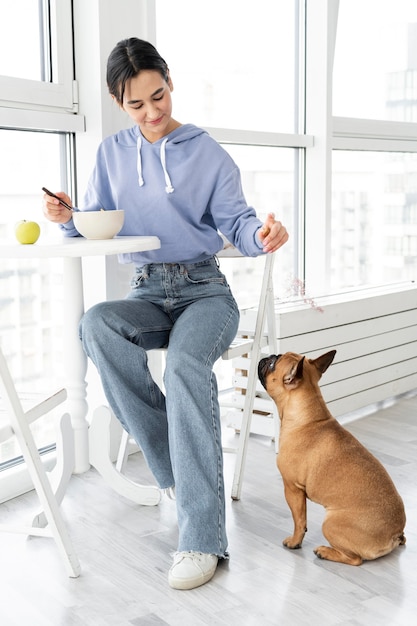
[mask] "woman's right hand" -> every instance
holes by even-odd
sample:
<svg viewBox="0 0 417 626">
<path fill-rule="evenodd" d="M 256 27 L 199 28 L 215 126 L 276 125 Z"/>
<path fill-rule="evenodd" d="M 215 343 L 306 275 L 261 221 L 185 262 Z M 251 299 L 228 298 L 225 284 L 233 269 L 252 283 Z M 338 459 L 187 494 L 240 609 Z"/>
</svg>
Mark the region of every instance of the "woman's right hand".
<svg viewBox="0 0 417 626">
<path fill-rule="evenodd" d="M 62 224 L 69 222 L 72 217 L 72 213 L 66 207 L 59 203 L 59 200 L 45 193 L 43 197 L 43 211 L 44 215 L 49 221 Z M 69 196 L 63 192 L 57 192 L 56 195 L 72 207 L 72 202 Z"/>
</svg>

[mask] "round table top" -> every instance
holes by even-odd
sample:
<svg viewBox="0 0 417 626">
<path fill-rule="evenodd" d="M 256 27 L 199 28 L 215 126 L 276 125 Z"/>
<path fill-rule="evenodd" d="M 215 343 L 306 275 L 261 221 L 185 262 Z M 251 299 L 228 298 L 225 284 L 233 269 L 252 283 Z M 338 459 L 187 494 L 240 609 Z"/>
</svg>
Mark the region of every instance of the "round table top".
<svg viewBox="0 0 417 626">
<path fill-rule="evenodd" d="M 41 238 L 34 244 L 28 244 L 22 245 L 16 241 L 8 240 L 0 240 L 0 258 L 40 258 L 63 257 L 80 257 L 106 255 L 152 250 L 160 248 L 160 241 L 158 237 L 154 236 L 117 236 L 112 239 L 100 240 L 88 240 L 82 237 Z"/>
</svg>

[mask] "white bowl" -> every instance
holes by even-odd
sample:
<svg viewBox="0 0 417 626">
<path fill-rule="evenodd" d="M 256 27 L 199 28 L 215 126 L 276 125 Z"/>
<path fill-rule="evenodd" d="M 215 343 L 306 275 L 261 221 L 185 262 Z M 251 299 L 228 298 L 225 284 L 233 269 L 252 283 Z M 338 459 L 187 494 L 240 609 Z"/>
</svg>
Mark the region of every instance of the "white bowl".
<svg viewBox="0 0 417 626">
<path fill-rule="evenodd" d="M 72 217 L 77 231 L 87 239 L 111 239 L 120 232 L 124 222 L 124 210 L 101 210 L 99 211 L 74 211 Z"/>
</svg>

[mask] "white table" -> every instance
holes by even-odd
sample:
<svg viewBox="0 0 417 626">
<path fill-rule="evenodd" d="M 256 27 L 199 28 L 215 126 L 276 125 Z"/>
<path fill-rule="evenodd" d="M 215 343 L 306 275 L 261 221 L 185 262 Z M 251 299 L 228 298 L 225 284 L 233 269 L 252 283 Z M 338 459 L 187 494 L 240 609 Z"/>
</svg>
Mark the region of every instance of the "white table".
<svg viewBox="0 0 417 626">
<path fill-rule="evenodd" d="M 124 236 L 106 240 L 89 240 L 79 237 L 41 239 L 34 245 L 24 245 L 8 240 L 0 240 L 0 258 L 17 259 L 54 258 L 64 258 L 64 307 L 65 323 L 64 332 L 65 384 L 68 394 L 68 410 L 70 414 L 74 435 L 75 460 L 73 473 L 82 473 L 90 469 L 90 462 L 102 474 L 115 490 L 138 503 L 152 505 L 159 503 L 160 493 L 156 487 L 142 486 L 132 482 L 115 469 L 110 460 L 109 451 L 110 438 L 108 432 L 111 414 L 107 407 L 102 407 L 89 434 L 89 425 L 86 417 L 88 412 L 86 382 L 87 359 L 80 341 L 78 331 L 79 322 L 84 312 L 84 297 L 82 263 L 82 257 L 108 255 L 151 250 L 160 248 L 160 240 L 154 236 Z"/>
</svg>

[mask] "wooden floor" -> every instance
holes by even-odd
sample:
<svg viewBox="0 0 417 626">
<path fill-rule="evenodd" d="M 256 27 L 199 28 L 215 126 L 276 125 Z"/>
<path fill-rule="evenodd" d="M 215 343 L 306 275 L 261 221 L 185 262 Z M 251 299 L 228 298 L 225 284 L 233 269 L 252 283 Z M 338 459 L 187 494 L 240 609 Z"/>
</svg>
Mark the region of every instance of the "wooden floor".
<svg viewBox="0 0 417 626">
<path fill-rule="evenodd" d="M 175 503 L 164 498 L 158 507 L 139 507 L 113 493 L 94 470 L 73 477 L 62 507 L 83 569 L 80 579 L 68 579 L 51 539 L 0 534 L 1 565 L 0 570 L 0 626 L 235 626 L 303 626 L 364 625 L 411 626 L 417 623 L 417 395 L 346 425 L 386 466 L 404 500 L 407 514 L 407 544 L 386 557 L 355 567 L 318 560 L 312 549 L 322 542 L 321 527 L 324 509 L 309 502 L 308 531 L 301 550 L 286 550 L 280 542 L 291 531 L 292 523 L 284 498 L 281 480 L 276 468 L 273 443 L 261 437 L 251 437 L 242 498 L 239 502 L 227 502 L 230 561 L 221 564 L 211 582 L 193 591 L 176 591 L 168 587 L 167 574 L 176 545 Z M 0 516 L 7 511 L 27 519 L 37 508 L 35 494 L 29 494 L 0 507 Z M 150 478 L 139 453 L 129 460 L 129 473 L 149 482 Z M 227 489 L 230 495 L 234 456 L 226 453 L 225 472 Z"/>
</svg>

